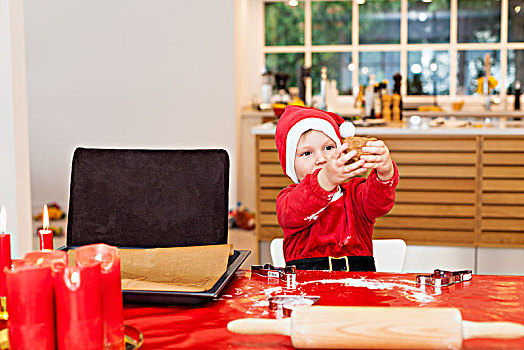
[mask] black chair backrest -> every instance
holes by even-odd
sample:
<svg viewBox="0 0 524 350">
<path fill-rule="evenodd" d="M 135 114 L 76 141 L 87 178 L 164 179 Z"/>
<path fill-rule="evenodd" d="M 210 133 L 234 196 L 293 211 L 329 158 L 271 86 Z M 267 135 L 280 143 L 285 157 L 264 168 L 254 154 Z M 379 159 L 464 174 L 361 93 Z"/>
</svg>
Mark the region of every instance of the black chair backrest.
<svg viewBox="0 0 524 350">
<path fill-rule="evenodd" d="M 67 234 L 67 245 L 71 247 L 94 243 L 104 243 L 121 247 L 141 247 L 145 248 L 223 244 L 227 243 L 227 228 L 229 173 L 229 156 L 225 150 L 147 150 L 97 149 L 77 148 L 73 156 Z"/>
</svg>

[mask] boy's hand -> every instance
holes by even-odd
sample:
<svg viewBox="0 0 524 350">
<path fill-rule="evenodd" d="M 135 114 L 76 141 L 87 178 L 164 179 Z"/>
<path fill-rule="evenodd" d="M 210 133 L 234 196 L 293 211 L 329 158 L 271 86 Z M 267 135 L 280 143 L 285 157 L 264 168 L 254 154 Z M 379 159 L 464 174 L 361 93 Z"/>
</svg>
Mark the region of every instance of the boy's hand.
<svg viewBox="0 0 524 350">
<path fill-rule="evenodd" d="M 348 144 L 344 143 L 334 151 L 318 174 L 318 181 L 320 186 L 327 191 L 333 191 L 338 186 L 350 178 L 362 174 L 368 170 L 362 166 L 366 163 L 362 159 L 349 165 L 345 165 L 349 160 L 355 156 L 357 152 L 354 150 L 346 154 L 342 153 L 347 149 Z"/>
<path fill-rule="evenodd" d="M 382 140 L 378 140 L 376 141 L 368 141 L 362 149 L 363 152 L 371 154 L 369 155 L 362 155 L 359 159 L 365 161 L 363 167 L 367 169 L 371 169 L 376 168 L 378 177 L 383 181 L 391 180 L 394 174 L 394 170 L 389 150 Z"/>
</svg>

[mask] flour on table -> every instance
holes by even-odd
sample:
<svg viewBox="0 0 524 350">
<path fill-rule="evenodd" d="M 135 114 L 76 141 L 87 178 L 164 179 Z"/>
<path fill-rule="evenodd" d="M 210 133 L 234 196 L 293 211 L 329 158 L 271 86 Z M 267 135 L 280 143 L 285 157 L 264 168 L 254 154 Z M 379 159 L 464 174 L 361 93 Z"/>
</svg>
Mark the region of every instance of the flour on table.
<svg viewBox="0 0 524 350">
<path fill-rule="evenodd" d="M 274 293 L 278 292 L 282 292 L 282 287 L 272 287 L 274 288 L 270 288 L 264 289 L 264 292 L 267 297 L 268 296 Z"/>
<path fill-rule="evenodd" d="M 422 291 L 417 287 L 398 283 L 388 282 L 383 282 L 375 280 L 370 280 L 363 278 L 358 279 L 350 278 L 343 279 L 329 279 L 317 280 L 300 283 L 301 285 L 318 283 L 327 284 L 342 284 L 349 287 L 360 287 L 377 290 L 389 290 L 396 289 L 400 290 L 402 294 L 406 296 L 408 299 L 417 301 L 421 303 L 428 303 L 436 300 L 433 296 Z M 415 284 L 411 281 L 402 281 L 405 282 Z"/>
<path fill-rule="evenodd" d="M 252 304 L 252 306 L 257 307 L 268 307 L 269 305 L 269 300 L 260 300 L 256 301 L 256 302 Z"/>
</svg>

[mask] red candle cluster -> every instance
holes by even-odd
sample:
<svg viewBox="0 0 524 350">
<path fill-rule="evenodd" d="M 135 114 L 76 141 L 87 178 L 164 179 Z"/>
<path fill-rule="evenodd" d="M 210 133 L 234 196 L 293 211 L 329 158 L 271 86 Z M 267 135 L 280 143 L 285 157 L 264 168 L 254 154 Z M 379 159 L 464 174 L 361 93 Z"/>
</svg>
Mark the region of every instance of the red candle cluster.
<svg viewBox="0 0 524 350">
<path fill-rule="evenodd" d="M 120 281 L 120 257 L 118 248 L 102 244 L 79 247 L 75 253 L 76 266 L 68 266 L 67 254 L 63 251 L 49 250 L 33 251 L 25 254 L 22 260 L 15 261 L 11 269 L 6 269 L 8 322 L 11 349 L 34 349 L 35 345 L 40 349 L 84 349 L 88 350 L 113 349 L 124 349 L 123 305 Z"/>
</svg>

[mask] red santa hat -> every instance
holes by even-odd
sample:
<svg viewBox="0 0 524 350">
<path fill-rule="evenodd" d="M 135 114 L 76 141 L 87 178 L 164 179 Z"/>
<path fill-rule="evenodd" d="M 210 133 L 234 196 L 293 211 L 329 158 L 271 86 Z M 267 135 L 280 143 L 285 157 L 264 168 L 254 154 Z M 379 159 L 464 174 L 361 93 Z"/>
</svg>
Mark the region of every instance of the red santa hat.
<svg viewBox="0 0 524 350">
<path fill-rule="evenodd" d="M 294 166 L 294 161 L 296 152 L 296 148 L 301 135 L 308 130 L 317 130 L 322 132 L 332 139 L 336 144 L 338 148 L 341 144 L 343 139 L 350 136 L 354 136 L 355 132 L 355 128 L 353 124 L 345 121 L 342 117 L 334 113 L 311 108 L 296 106 L 287 106 L 284 112 L 278 121 L 275 136 L 275 140 L 282 169 L 295 183 L 299 183 Z"/>
</svg>

